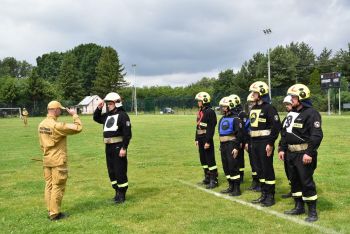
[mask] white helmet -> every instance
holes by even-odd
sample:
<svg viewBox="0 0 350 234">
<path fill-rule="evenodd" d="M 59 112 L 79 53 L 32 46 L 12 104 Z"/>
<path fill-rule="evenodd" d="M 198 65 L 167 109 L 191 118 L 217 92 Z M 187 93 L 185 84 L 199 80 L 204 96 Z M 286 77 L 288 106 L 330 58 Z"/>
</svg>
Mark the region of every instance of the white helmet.
<svg viewBox="0 0 350 234">
<path fill-rule="evenodd" d="M 292 104 L 292 99 L 291 95 L 288 95 L 284 98 L 283 103 L 285 103 Z"/>
<path fill-rule="evenodd" d="M 109 92 L 111 93 L 108 93 L 104 99 L 105 102 L 111 101 L 115 102 L 116 107 L 121 107 L 122 105 L 121 99 L 120 95 L 114 92 Z"/>
</svg>

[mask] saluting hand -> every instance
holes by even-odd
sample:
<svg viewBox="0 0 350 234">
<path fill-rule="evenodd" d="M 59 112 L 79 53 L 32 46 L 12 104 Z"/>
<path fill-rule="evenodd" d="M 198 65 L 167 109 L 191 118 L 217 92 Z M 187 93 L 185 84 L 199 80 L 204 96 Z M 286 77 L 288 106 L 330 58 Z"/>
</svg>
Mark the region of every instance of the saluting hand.
<svg viewBox="0 0 350 234">
<path fill-rule="evenodd" d="M 66 108 L 66 110 L 69 114 L 73 116 L 75 113 L 76 115 L 76 111 L 73 109 Z"/>
<path fill-rule="evenodd" d="M 306 166 L 306 164 L 310 164 L 312 161 L 312 157 L 306 154 L 304 154 L 303 157 L 303 162 Z"/>
<path fill-rule="evenodd" d="M 104 105 L 104 101 L 102 99 L 98 104 L 98 108 L 101 110 L 102 109 Z"/>
</svg>

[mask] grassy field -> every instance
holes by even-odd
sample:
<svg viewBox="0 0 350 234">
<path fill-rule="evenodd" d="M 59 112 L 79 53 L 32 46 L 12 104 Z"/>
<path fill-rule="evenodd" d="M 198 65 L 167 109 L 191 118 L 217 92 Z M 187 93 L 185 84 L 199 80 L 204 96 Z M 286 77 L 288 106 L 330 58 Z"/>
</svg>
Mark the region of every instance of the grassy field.
<svg viewBox="0 0 350 234">
<path fill-rule="evenodd" d="M 292 207 L 293 203 L 291 199 L 284 200 L 279 197 L 289 189 L 283 170 L 283 163 L 278 160 L 276 156 L 274 161 L 277 178 L 276 191 L 276 206 L 259 210 L 244 203 L 256 198 L 259 194 L 245 190 L 250 184 L 249 163 L 246 156 L 246 178 L 242 187 L 243 195 L 238 198 L 241 203 L 226 199 L 204 191 L 195 186 L 202 178 L 202 170 L 199 163 L 197 150 L 194 146 L 194 116 L 163 116 L 141 115 L 131 117 L 133 128 L 133 137 L 129 150 L 129 189 L 126 203 L 120 206 L 115 206 L 111 200 L 114 194 L 109 182 L 105 165 L 104 146 L 101 135 L 102 127 L 92 121 L 91 116 L 82 117 L 84 128 L 82 134 L 69 137 L 69 177 L 62 209 L 69 214 L 69 218 L 56 222 L 48 221 L 43 198 L 44 182 L 41 162 L 30 160 L 34 158 L 41 158 L 36 129 L 38 124 L 43 118 L 29 118 L 29 127 L 24 127 L 20 119 L 0 119 L 0 173 L 1 177 L 0 190 L 0 233 L 46 233 L 53 232 L 92 233 L 266 233 L 315 233 L 331 231 L 350 233 L 349 215 L 350 211 L 350 133 L 350 117 L 323 116 L 324 140 L 319 151 L 318 167 L 315 174 L 319 199 L 318 207 L 320 220 L 313 226 L 305 226 L 303 220 L 305 216 L 297 217 L 295 223 L 281 215 L 283 211 Z M 219 168 L 220 187 L 214 190 L 215 193 L 226 187 L 226 183 L 221 166 L 217 142 L 216 147 L 216 157 Z M 70 121 L 70 117 L 62 117 L 61 120 Z"/>
</svg>

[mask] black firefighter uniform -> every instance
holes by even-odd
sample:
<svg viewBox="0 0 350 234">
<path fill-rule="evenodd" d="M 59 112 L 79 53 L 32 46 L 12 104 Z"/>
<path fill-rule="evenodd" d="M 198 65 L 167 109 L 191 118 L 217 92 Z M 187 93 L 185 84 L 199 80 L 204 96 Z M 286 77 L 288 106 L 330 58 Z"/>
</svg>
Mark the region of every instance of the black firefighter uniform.
<svg viewBox="0 0 350 234">
<path fill-rule="evenodd" d="M 40 145 L 43 152 L 43 160 L 44 176 L 46 184 L 45 187 L 45 199 L 50 218 L 55 218 L 60 212 L 61 203 L 64 195 L 66 182 L 68 177 L 67 160 L 67 143 L 66 136 L 76 134 L 82 131 L 82 122 L 77 114 L 73 114 L 73 123 L 70 124 L 57 121 L 57 117 L 48 114 L 46 119 L 41 122 L 38 127 L 39 139 Z"/>
<path fill-rule="evenodd" d="M 255 201 L 260 202 L 264 205 L 264 200 L 271 201 L 266 205 L 270 205 L 275 202 L 273 201 L 275 192 L 275 176 L 273 164 L 273 149 L 272 154 L 269 158 L 266 152 L 266 145 L 274 146 L 275 141 L 278 137 L 281 126 L 279 116 L 275 108 L 270 104 L 266 102 L 262 102 L 257 104 L 253 106 L 250 112 L 251 141 L 252 147 L 252 155 L 256 164 L 257 175 L 261 184 L 261 188 L 262 194 L 261 199 L 258 199 Z"/>
<path fill-rule="evenodd" d="M 123 107 L 118 107 L 113 110 L 106 113 L 102 114 L 102 110 L 96 107 L 93 118 L 97 123 L 103 124 L 103 134 L 105 146 L 105 150 L 107 166 L 108 173 L 112 187 L 116 190 L 116 194 L 115 199 L 116 203 L 122 196 L 122 200 L 125 200 L 125 194 L 128 188 L 127 167 L 127 156 L 121 158 L 119 155 L 121 148 L 127 149 L 132 136 L 130 119 L 128 115 L 124 110 Z"/>
<path fill-rule="evenodd" d="M 301 198 L 306 202 L 312 202 L 317 200 L 316 186 L 313 177 L 314 170 L 316 169 L 317 163 L 317 150 L 322 141 L 323 135 L 321 124 L 321 116 L 313 107 L 304 107 L 298 111 L 294 109 L 288 113 L 284 124 L 285 130 L 281 136 L 281 144 L 280 151 L 284 152 L 288 155 L 287 159 L 288 171 L 291 182 L 292 196 L 295 198 Z M 311 156 L 312 160 L 311 164 L 304 165 L 302 159 L 304 154 Z"/>
<path fill-rule="evenodd" d="M 215 155 L 213 138 L 215 131 L 215 129 L 217 122 L 215 111 L 211 109 L 210 105 L 205 105 L 197 112 L 197 121 L 196 128 L 195 141 L 198 141 L 198 145 L 200 160 L 202 166 L 204 171 L 205 178 L 203 181 L 204 184 L 208 184 L 207 188 L 213 188 L 217 186 L 217 178 L 218 174 L 217 171 L 217 167 L 215 159 Z M 204 148 L 205 143 L 209 143 L 210 147 L 207 149 Z"/>
</svg>

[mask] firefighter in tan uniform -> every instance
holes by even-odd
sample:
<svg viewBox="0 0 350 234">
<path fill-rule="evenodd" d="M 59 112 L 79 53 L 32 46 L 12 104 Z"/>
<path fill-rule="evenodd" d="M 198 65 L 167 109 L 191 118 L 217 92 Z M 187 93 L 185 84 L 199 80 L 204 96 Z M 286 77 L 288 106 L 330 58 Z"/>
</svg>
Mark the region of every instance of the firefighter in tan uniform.
<svg viewBox="0 0 350 234">
<path fill-rule="evenodd" d="M 29 114 L 27 110 L 25 109 L 27 108 L 23 108 L 22 112 L 22 116 L 23 120 L 25 126 L 27 126 L 28 122 L 28 116 Z"/>
<path fill-rule="evenodd" d="M 76 134 L 82 131 L 82 123 L 75 111 L 65 108 L 57 101 L 51 101 L 48 105 L 48 111 L 47 118 L 42 121 L 38 126 L 39 140 L 41 148 L 43 152 L 43 163 L 45 182 L 46 182 L 45 189 L 45 200 L 49 214 L 49 217 L 52 221 L 61 219 L 66 216 L 60 212 L 61 203 L 64 193 L 68 175 L 67 164 L 67 143 L 66 136 L 69 135 Z M 57 121 L 57 119 L 61 113 L 61 109 L 66 109 L 69 114 L 73 116 L 73 123 L 69 124 Z"/>
</svg>

